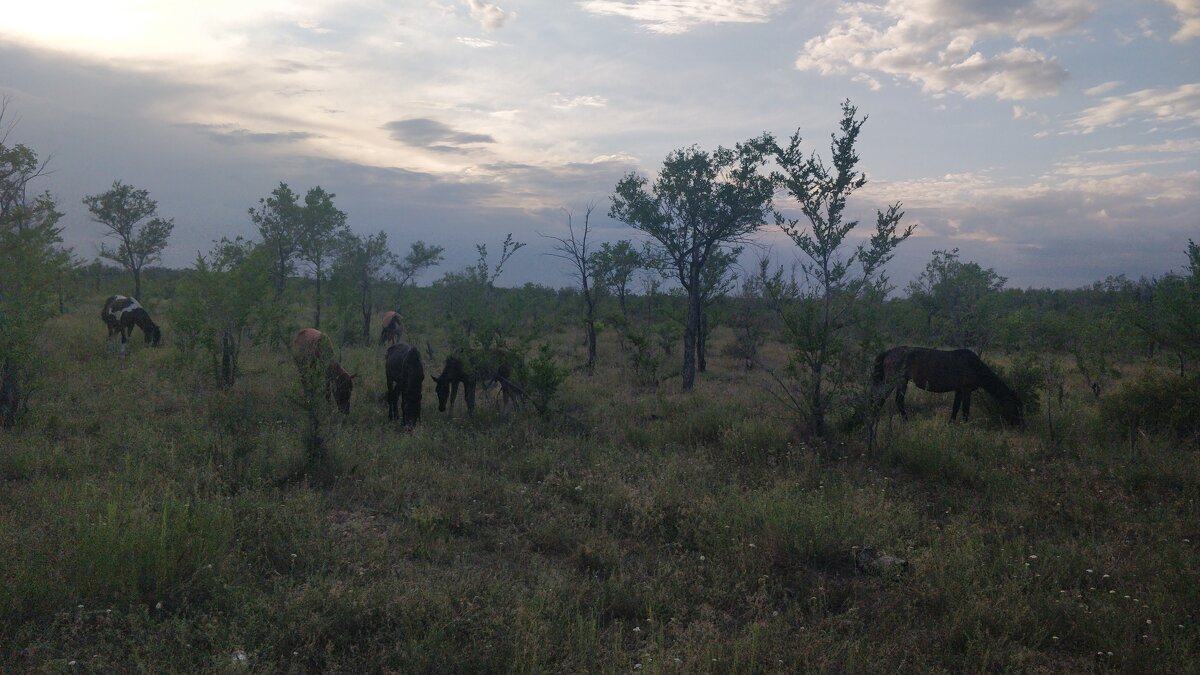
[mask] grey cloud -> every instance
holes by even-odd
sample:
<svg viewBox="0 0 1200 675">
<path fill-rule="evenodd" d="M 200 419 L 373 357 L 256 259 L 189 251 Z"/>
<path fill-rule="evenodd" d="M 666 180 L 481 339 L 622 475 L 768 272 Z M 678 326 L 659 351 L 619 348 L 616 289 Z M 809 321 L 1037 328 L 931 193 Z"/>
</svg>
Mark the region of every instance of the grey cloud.
<svg viewBox="0 0 1200 675">
<path fill-rule="evenodd" d="M 579 4 L 585 11 L 600 15 L 621 16 L 634 20 L 652 33 L 675 34 L 686 32 L 698 25 L 729 23 L 761 23 L 766 21 L 787 4 L 784 0 L 587 0 Z"/>
<path fill-rule="evenodd" d="M 485 30 L 492 31 L 501 27 L 516 14 L 512 12 L 507 12 L 496 5 L 479 0 L 468 0 L 469 9 L 471 17 L 478 21 Z"/>
<path fill-rule="evenodd" d="M 216 142 L 226 144 L 281 144 L 292 143 L 321 137 L 321 135 L 310 132 L 302 131 L 270 132 L 253 132 L 243 128 L 238 128 L 226 125 L 184 124 L 179 126 L 194 129 Z"/>
<path fill-rule="evenodd" d="M 429 118 L 413 118 L 402 120 L 397 120 L 386 123 L 382 128 L 388 131 L 392 139 L 412 146 L 443 152 L 462 152 L 468 150 L 462 146 L 494 143 L 495 139 L 488 134 L 472 133 L 457 130 L 442 122 Z"/>
</svg>

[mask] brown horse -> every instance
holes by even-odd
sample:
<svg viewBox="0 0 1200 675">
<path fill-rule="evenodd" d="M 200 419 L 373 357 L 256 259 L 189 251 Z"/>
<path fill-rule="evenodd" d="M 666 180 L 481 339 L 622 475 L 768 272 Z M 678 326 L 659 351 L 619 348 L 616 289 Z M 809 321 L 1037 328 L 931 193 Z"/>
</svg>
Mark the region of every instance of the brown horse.
<svg viewBox="0 0 1200 675">
<path fill-rule="evenodd" d="M 506 404 L 517 395 L 510 382 L 511 366 L 497 356 L 493 361 L 493 365 L 481 365 L 469 368 L 459 356 L 448 356 L 445 361 L 441 376 L 430 376 L 435 382 L 439 405 L 439 412 L 446 412 L 448 400 L 451 413 L 456 398 L 459 384 L 463 385 L 464 396 L 469 414 L 473 414 L 475 407 L 475 388 L 477 383 L 487 386 L 495 382 L 500 382 L 503 399 Z"/>
<path fill-rule="evenodd" d="M 312 327 L 299 330 L 293 341 L 292 354 L 300 374 L 306 392 L 314 390 L 318 386 L 316 381 L 317 375 L 323 368 L 325 377 L 325 393 L 326 401 L 332 399 L 343 414 L 348 414 L 353 386 L 353 381 L 357 374 L 351 375 L 335 360 L 334 347 L 329 337 Z"/>
<path fill-rule="evenodd" d="M 904 401 L 907 385 L 910 380 L 920 388 L 933 393 L 955 392 L 952 410 L 951 421 L 955 420 L 961 406 L 964 422 L 968 420 L 972 392 L 980 387 L 1000 403 L 1000 413 L 1005 422 L 1016 425 L 1022 422 L 1022 403 L 1016 395 L 974 352 L 964 349 L 942 351 L 926 348 L 901 346 L 883 352 L 875 359 L 872 377 L 872 392 L 877 410 L 883 404 L 889 394 L 894 391 L 896 404 L 901 416 L 907 419 Z"/>
<path fill-rule="evenodd" d="M 389 421 L 401 417 L 404 426 L 411 428 L 419 421 L 421 409 L 422 390 L 424 371 L 419 350 L 409 345 L 401 343 L 389 346 L 385 360 L 385 368 L 387 387 L 387 398 L 389 409 Z M 399 415 L 397 410 L 399 401 Z"/>
<path fill-rule="evenodd" d="M 399 343 L 405 332 L 405 328 L 399 314 L 394 311 L 388 311 L 383 316 L 380 337 L 380 344 L 386 344 L 393 345 Z"/>
<path fill-rule="evenodd" d="M 120 351 L 123 355 L 127 350 L 127 341 L 135 326 L 142 330 L 146 343 L 157 347 L 161 342 L 161 330 L 151 319 L 147 311 L 136 299 L 121 295 L 114 295 L 107 298 L 100 315 L 102 320 L 107 327 L 111 351 L 111 340 L 115 334 L 120 334 Z"/>
</svg>

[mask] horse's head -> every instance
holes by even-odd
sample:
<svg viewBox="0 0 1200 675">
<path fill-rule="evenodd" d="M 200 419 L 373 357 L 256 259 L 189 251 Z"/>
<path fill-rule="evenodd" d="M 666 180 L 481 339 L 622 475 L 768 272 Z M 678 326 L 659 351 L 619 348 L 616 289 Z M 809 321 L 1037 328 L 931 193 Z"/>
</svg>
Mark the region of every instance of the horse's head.
<svg viewBox="0 0 1200 675">
<path fill-rule="evenodd" d="M 1007 423 L 1013 426 L 1021 426 L 1024 424 L 1023 415 L 1024 404 L 1015 394 L 1010 397 L 1006 397 L 1001 406 L 1000 414 L 1003 420 Z"/>
<path fill-rule="evenodd" d="M 147 330 L 143 331 L 146 343 L 156 347 L 160 345 L 162 337 L 161 334 L 161 330 L 159 326 L 151 322 Z"/>
<path fill-rule="evenodd" d="M 445 412 L 450 390 L 450 376 L 444 376 L 440 378 L 436 376 L 430 375 L 431 378 L 436 384 L 435 390 L 438 398 L 438 406 L 439 412 Z"/>
<path fill-rule="evenodd" d="M 351 396 L 353 388 L 353 380 L 357 378 L 357 374 L 351 375 L 338 363 L 331 363 L 327 371 L 328 385 L 328 390 L 339 410 L 343 414 L 349 414 Z"/>
</svg>

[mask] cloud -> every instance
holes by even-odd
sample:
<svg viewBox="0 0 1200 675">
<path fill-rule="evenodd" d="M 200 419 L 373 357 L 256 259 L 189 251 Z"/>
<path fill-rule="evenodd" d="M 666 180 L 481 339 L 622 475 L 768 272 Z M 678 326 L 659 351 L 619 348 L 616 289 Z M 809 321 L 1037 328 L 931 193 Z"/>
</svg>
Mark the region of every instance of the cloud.
<svg viewBox="0 0 1200 675">
<path fill-rule="evenodd" d="M 795 63 L 797 68 L 824 74 L 882 74 L 919 84 L 926 93 L 937 95 L 952 91 L 968 97 L 992 97 L 1003 100 L 1019 100 L 1056 94 L 1067 77 L 1067 70 L 1053 57 L 1022 44 L 1032 38 L 1050 38 L 1077 31 L 1094 9 L 1080 0 L 1021 0 L 956 2 L 951 0 L 888 0 L 885 4 L 852 3 L 839 9 L 840 16 L 825 34 L 808 40 Z M 1016 39 L 1015 45 L 991 47 L 992 54 L 985 54 L 981 45 L 995 45 Z"/>
<path fill-rule="evenodd" d="M 392 139 L 412 146 L 442 152 L 463 152 L 467 150 L 465 146 L 495 143 L 495 139 L 491 135 L 459 131 L 439 121 L 428 118 L 412 118 L 403 120 L 397 120 L 386 123 L 382 128 L 388 131 Z"/>
<path fill-rule="evenodd" d="M 1123 95 L 1104 98 L 1100 104 L 1087 108 L 1068 123 L 1068 127 L 1080 133 L 1090 133 L 1101 127 L 1119 127 L 1134 121 L 1165 122 L 1184 122 L 1190 125 L 1200 125 L 1200 83 L 1191 83 L 1172 88 L 1145 89 Z"/>
<path fill-rule="evenodd" d="M 497 41 L 488 39 L 468 37 L 460 37 L 456 37 L 456 41 L 466 46 L 473 48 L 490 48 L 502 44 Z"/>
<path fill-rule="evenodd" d="M 478 20 L 485 31 L 493 31 L 501 27 L 509 20 L 515 17 L 515 13 L 505 11 L 496 5 L 479 0 L 468 0 L 470 15 L 473 19 Z"/>
<path fill-rule="evenodd" d="M 551 106 L 556 109 L 567 110 L 582 107 L 606 107 L 608 103 L 606 97 L 587 95 L 568 98 L 554 92 L 555 101 Z"/>
<path fill-rule="evenodd" d="M 625 17 L 633 20 L 649 31 L 664 34 L 675 34 L 687 32 L 698 25 L 729 23 L 764 23 L 788 3 L 784 0 L 587 0 L 580 3 L 581 8 L 592 14 Z"/>
<path fill-rule="evenodd" d="M 318 134 L 306 131 L 262 132 L 255 132 L 230 125 L 202 124 L 180 124 L 181 127 L 194 129 L 216 142 L 224 144 L 288 144 L 323 137 Z"/>
<path fill-rule="evenodd" d="M 1108 81 L 1084 90 L 1085 95 L 1092 96 L 1097 96 L 1107 93 L 1120 86 L 1124 82 L 1118 81 Z"/>
<path fill-rule="evenodd" d="M 1183 42 L 1200 37 L 1200 0 L 1163 0 L 1174 8 L 1176 12 L 1176 18 L 1181 26 L 1171 38 L 1172 42 Z"/>
</svg>

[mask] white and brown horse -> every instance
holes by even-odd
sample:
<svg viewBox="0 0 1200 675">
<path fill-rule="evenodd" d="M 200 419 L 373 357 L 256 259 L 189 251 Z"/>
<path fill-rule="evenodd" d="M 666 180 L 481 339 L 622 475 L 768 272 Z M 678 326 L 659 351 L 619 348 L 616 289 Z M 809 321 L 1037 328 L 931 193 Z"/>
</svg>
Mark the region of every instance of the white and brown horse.
<svg viewBox="0 0 1200 675">
<path fill-rule="evenodd" d="M 323 371 L 325 379 L 325 400 L 333 400 L 342 414 L 348 414 L 355 375 L 349 374 L 336 359 L 333 343 L 328 336 L 313 328 L 307 328 L 299 330 L 293 341 L 292 353 L 306 391 L 311 391 L 318 386 L 317 379 Z"/>
<path fill-rule="evenodd" d="M 380 337 L 380 344 L 394 345 L 400 343 L 405 333 L 405 328 L 398 312 L 392 311 L 388 311 L 383 316 Z"/>
<path fill-rule="evenodd" d="M 121 295 L 113 295 L 106 300 L 100 315 L 108 330 L 110 349 L 112 348 L 112 339 L 114 335 L 120 334 L 120 353 L 126 354 L 128 338 L 135 326 L 141 329 L 147 344 L 158 346 L 161 342 L 161 330 L 151 319 L 147 311 L 136 299 Z"/>
</svg>

